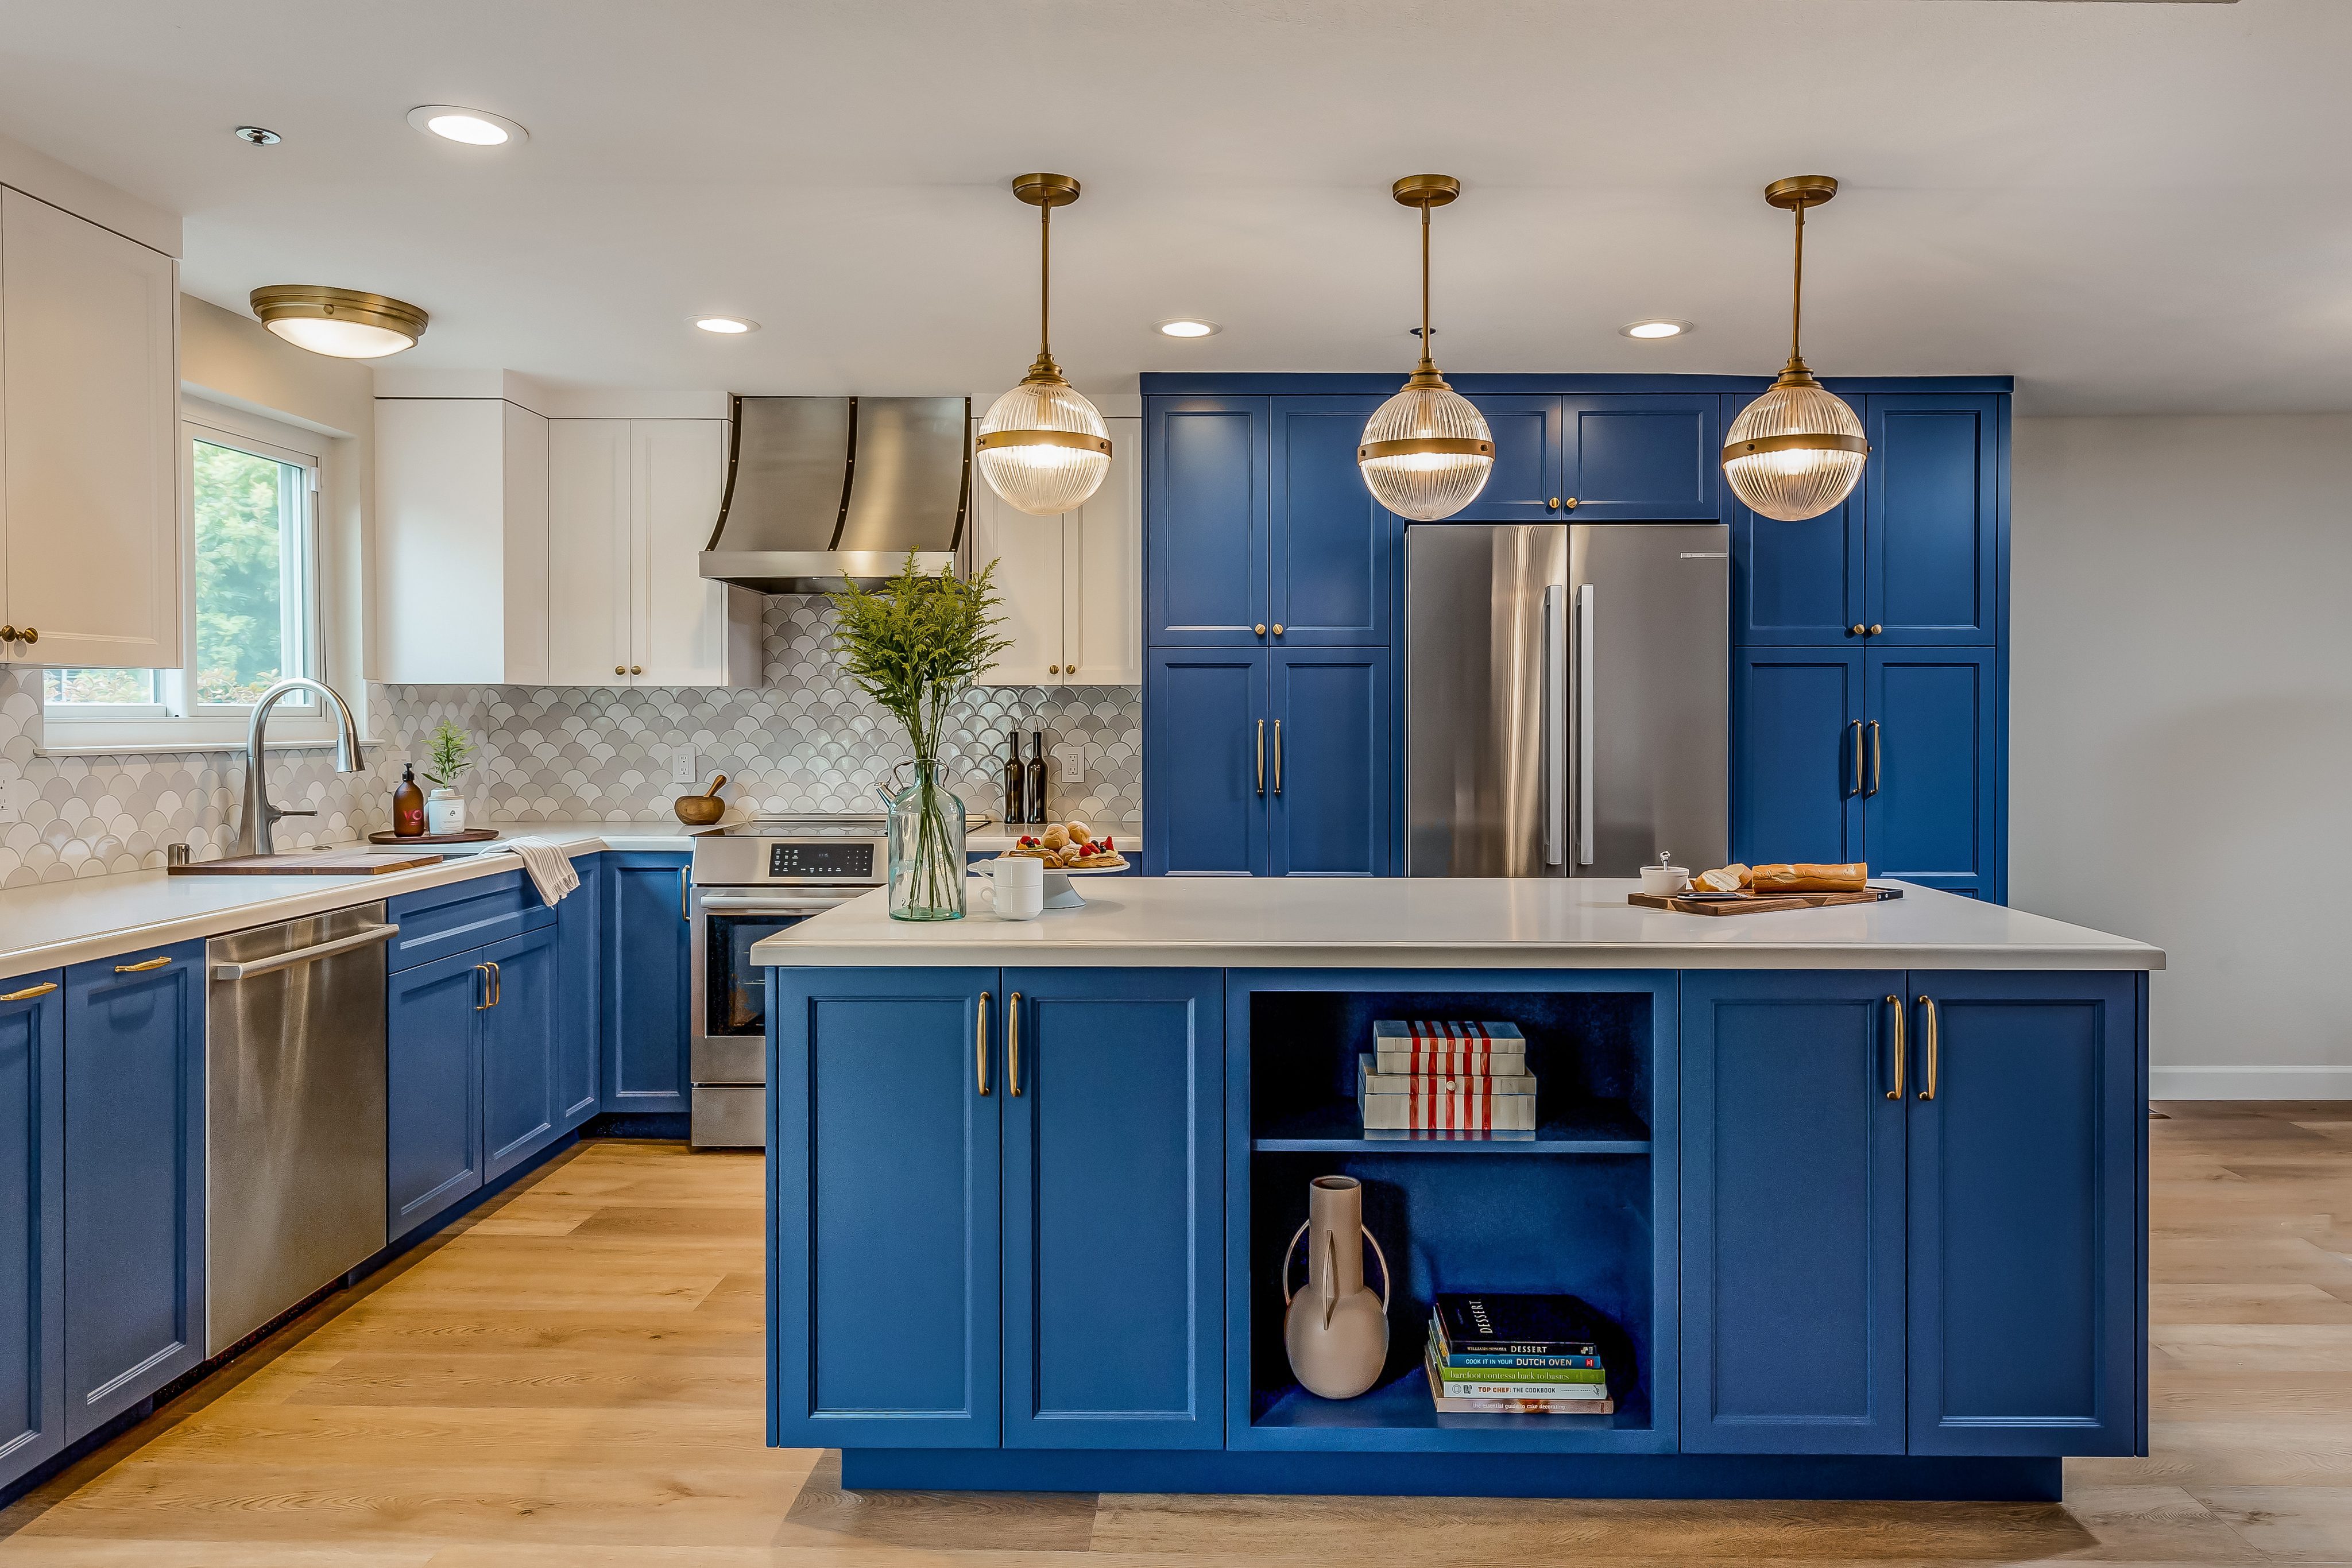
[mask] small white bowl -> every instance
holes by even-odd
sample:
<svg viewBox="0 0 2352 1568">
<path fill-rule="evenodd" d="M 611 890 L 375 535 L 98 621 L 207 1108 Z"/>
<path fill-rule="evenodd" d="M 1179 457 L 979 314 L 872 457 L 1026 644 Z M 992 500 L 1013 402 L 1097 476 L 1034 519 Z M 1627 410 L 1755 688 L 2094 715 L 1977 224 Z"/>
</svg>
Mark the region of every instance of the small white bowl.
<svg viewBox="0 0 2352 1568">
<path fill-rule="evenodd" d="M 1672 895 L 1682 892 L 1689 885 L 1689 873 L 1685 867 L 1646 865 L 1640 869 L 1644 894 L 1656 895 Z"/>
</svg>

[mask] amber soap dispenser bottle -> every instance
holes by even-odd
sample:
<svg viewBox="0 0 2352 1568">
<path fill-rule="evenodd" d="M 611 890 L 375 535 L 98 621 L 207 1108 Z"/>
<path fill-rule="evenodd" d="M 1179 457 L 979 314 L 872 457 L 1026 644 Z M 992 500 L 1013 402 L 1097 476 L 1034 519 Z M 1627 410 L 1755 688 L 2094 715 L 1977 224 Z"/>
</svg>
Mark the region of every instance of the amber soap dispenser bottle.
<svg viewBox="0 0 2352 1568">
<path fill-rule="evenodd" d="M 404 765 L 403 777 L 393 794 L 393 832 L 399 837 L 422 837 L 425 831 L 425 802 L 424 793 L 415 778 L 412 765 Z"/>
</svg>

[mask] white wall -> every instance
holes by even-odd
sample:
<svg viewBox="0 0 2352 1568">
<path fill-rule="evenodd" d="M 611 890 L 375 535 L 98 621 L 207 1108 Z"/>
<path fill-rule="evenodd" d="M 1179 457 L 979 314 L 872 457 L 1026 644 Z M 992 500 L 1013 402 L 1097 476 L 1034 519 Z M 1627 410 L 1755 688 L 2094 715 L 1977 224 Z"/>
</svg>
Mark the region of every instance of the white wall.
<svg viewBox="0 0 2352 1568">
<path fill-rule="evenodd" d="M 2352 415 L 2017 420 L 2014 429 L 2011 764 L 2011 901 L 2017 906 L 2150 941 L 2167 949 L 2169 967 L 2152 980 L 2153 1092 L 2159 1098 L 2352 1098 L 2352 900 L 2337 890 L 2352 890 Z"/>
</svg>

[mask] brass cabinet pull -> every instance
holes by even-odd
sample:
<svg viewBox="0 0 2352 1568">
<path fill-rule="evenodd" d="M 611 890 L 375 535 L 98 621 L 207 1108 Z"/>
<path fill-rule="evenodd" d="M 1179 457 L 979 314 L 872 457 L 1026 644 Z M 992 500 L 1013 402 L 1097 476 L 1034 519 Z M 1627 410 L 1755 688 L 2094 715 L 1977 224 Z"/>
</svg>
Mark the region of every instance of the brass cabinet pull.
<svg viewBox="0 0 2352 1568">
<path fill-rule="evenodd" d="M 1283 623 L 1277 622 L 1273 624 L 1271 629 L 1274 636 L 1279 637 L 1285 634 L 1286 628 Z"/>
<path fill-rule="evenodd" d="M 1865 795 L 1874 796 L 1878 793 L 1883 780 L 1883 752 L 1881 739 L 1881 727 L 1879 721 L 1870 721 L 1867 727 L 1869 732 L 1871 757 L 1871 782 Z"/>
<path fill-rule="evenodd" d="M 19 639 L 28 645 L 37 643 L 39 635 L 37 629 L 28 626 L 21 631 Z"/>
<path fill-rule="evenodd" d="M 1868 629 L 1862 623 L 1853 623 L 1850 629 L 1850 635 L 1862 636 L 1866 634 Z"/>
<path fill-rule="evenodd" d="M 32 999 L 58 990 L 59 986 L 54 982 L 47 982 L 5 994 L 0 994 L 0 1003 L 12 1002 Z"/>
<path fill-rule="evenodd" d="M 1579 504 L 1578 498 L 1573 497 L 1568 497 L 1560 504 L 1562 509 L 1573 511 Z"/>
<path fill-rule="evenodd" d="M 1849 727 L 1853 739 L 1853 783 L 1848 794 L 1862 793 L 1864 786 L 1864 737 L 1862 721 L 1850 721 Z"/>
<path fill-rule="evenodd" d="M 975 1038 L 975 1055 L 978 1094 L 986 1098 L 991 1092 L 988 1078 L 987 1040 L 987 1015 L 990 993 L 984 990 L 979 993 Z"/>
<path fill-rule="evenodd" d="M 1554 497 L 1548 501 L 1548 509 L 1554 511 L 1559 510 L 1561 506 L 1561 497 Z"/>
<path fill-rule="evenodd" d="M 1883 634 L 1885 630 L 1884 625 L 1879 623 L 1874 623 L 1869 628 L 1869 634 L 1873 636 Z"/>
<path fill-rule="evenodd" d="M 615 664 L 614 671 L 614 675 L 623 675 L 627 673 L 625 666 L 619 664 Z"/>
<path fill-rule="evenodd" d="M 1057 664 L 1049 664 L 1049 674 L 1058 674 L 1061 667 Z"/>
<path fill-rule="evenodd" d="M 690 922 L 689 898 L 690 889 L 690 867 L 681 867 L 679 871 L 680 902 L 681 920 Z"/>
<path fill-rule="evenodd" d="M 1938 1029 L 1937 1009 L 1932 998 L 1923 994 L 1918 998 L 1922 1009 L 1926 1052 L 1926 1085 L 1917 1097 L 1922 1101 L 1935 1100 L 1938 1082 L 1939 1071 L 1938 1054 Z"/>
<path fill-rule="evenodd" d="M 1265 635 L 1267 629 L 1264 622 L 1255 624 L 1253 629 L 1255 635 L 1262 636 Z"/>
<path fill-rule="evenodd" d="M 1885 998 L 1892 1011 L 1892 1088 L 1886 1092 L 1885 1098 L 1891 1101 L 1901 1101 L 1905 1092 L 1906 1061 L 1907 1054 L 1904 1006 L 1901 996 L 1891 994 Z"/>
<path fill-rule="evenodd" d="M 169 956 L 161 956 L 132 964 L 113 966 L 116 974 L 125 974 L 150 971 L 167 967 L 174 961 Z"/>
<path fill-rule="evenodd" d="M 642 674 L 642 666 L 633 664 L 629 667 L 629 673 L 633 675 Z"/>
<path fill-rule="evenodd" d="M 475 1005 L 473 1010 L 485 1010 L 491 1006 L 488 967 L 483 963 L 471 967 L 480 978 L 480 998 Z"/>
<path fill-rule="evenodd" d="M 1260 719 L 1256 724 L 1256 747 L 1255 779 L 1256 793 L 1262 797 L 1265 794 L 1265 721 Z"/>
<path fill-rule="evenodd" d="M 0 625 L 0 642 L 15 642 L 18 635 L 17 630 L 11 624 Z"/>
<path fill-rule="evenodd" d="M 1063 673 L 1066 674 L 1073 674 L 1077 673 L 1078 666 L 1074 664 L 1065 665 Z"/>
<path fill-rule="evenodd" d="M 1282 736 L 1282 721 L 1277 720 L 1274 722 L 1273 774 L 1273 791 L 1278 797 L 1282 791 L 1282 771 L 1283 757 Z"/>
<path fill-rule="evenodd" d="M 1008 996 L 1006 1025 L 1008 1048 L 1007 1074 L 1009 1092 L 1014 1098 L 1022 1095 L 1019 1056 L 1019 1025 L 1021 993 L 1013 992 Z"/>
<path fill-rule="evenodd" d="M 502 1002 L 502 974 L 499 964 L 493 961 L 487 964 L 489 986 L 489 1006 L 495 1008 Z"/>
</svg>

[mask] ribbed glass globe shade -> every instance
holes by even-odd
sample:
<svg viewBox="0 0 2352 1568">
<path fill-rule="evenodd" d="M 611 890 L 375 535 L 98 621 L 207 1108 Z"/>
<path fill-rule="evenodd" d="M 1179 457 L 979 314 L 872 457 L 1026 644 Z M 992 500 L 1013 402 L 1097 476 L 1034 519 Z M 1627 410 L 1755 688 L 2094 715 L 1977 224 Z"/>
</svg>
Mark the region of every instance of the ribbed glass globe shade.
<svg viewBox="0 0 2352 1568">
<path fill-rule="evenodd" d="M 1843 503 L 1855 486 L 1865 465 L 1863 425 L 1846 402 L 1816 383 L 1775 385 L 1738 416 L 1725 439 L 1727 452 L 1744 443 L 1796 435 L 1828 435 L 1850 438 L 1856 450 L 1794 447 L 1727 458 L 1724 465 L 1727 478 L 1741 502 L 1761 516 L 1780 521 L 1800 521 L 1816 517 Z"/>
<path fill-rule="evenodd" d="M 1455 515 L 1479 495 L 1491 472 L 1493 462 L 1490 428 L 1474 403 L 1446 387 L 1408 385 L 1376 410 L 1365 427 L 1359 465 L 1370 490 L 1383 507 L 1409 520 L 1432 521 Z M 1485 453 L 1446 452 L 1385 455 L 1369 451 L 1381 443 L 1430 440 L 1487 444 Z"/>
<path fill-rule="evenodd" d="M 987 446 L 977 455 L 983 477 L 1003 499 L 1022 512 L 1035 516 L 1055 516 L 1076 508 L 1097 490 L 1109 466 L 1107 425 L 1091 402 L 1063 381 L 1025 381 L 996 400 L 979 427 L 982 438 L 1006 432 L 1013 437 L 1007 444 Z M 1102 439 L 1105 449 L 1019 441 L 1021 432 L 1042 432 L 1088 435 Z"/>
</svg>

